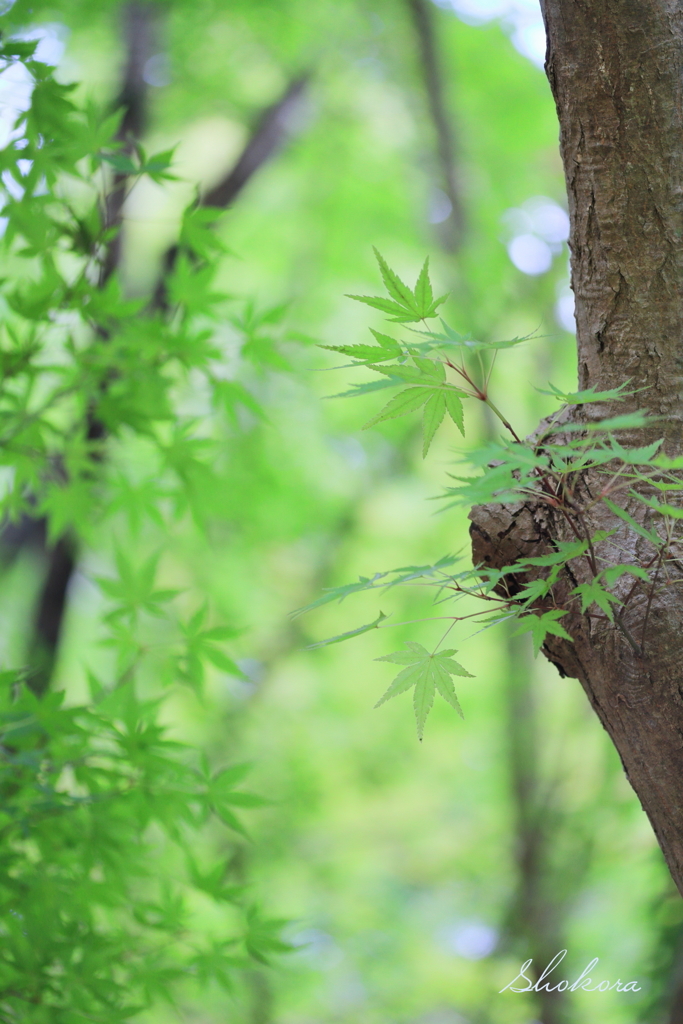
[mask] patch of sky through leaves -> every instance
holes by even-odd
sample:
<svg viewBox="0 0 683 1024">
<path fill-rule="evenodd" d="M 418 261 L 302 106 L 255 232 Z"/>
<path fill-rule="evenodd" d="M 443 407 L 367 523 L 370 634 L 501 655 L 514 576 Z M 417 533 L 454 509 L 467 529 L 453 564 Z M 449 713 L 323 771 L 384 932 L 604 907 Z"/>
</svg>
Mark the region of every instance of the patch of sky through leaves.
<svg viewBox="0 0 683 1024">
<path fill-rule="evenodd" d="M 495 19 L 499 20 L 508 33 L 515 48 L 539 67 L 543 66 L 545 54 L 545 32 L 538 0 L 436 0 L 439 6 L 454 11 L 458 17 L 470 24 L 483 24 Z"/>
<path fill-rule="evenodd" d="M 0 146 L 6 145 L 13 135 L 14 124 L 18 115 L 29 108 L 33 86 L 33 78 L 22 63 L 16 61 L 0 73 Z M 64 51 L 67 32 L 66 27 L 58 23 L 33 26 L 29 31 L 16 34 L 16 38 L 26 41 L 37 40 L 38 44 L 34 57 L 38 61 L 54 66 L 58 64 Z M 4 13 L 11 5 L 2 6 L 2 0 L 0 0 L 0 13 Z"/>
</svg>

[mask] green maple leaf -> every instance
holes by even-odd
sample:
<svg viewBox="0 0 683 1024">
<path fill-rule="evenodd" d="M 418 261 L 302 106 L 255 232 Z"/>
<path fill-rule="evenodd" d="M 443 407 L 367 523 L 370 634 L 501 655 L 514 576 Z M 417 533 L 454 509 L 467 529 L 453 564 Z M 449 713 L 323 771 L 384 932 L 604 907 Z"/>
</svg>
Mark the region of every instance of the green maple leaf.
<svg viewBox="0 0 683 1024">
<path fill-rule="evenodd" d="M 614 621 L 614 613 L 612 608 L 612 604 L 622 604 L 620 600 L 603 586 L 599 578 L 597 578 L 588 583 L 582 584 L 574 588 L 571 594 L 578 594 L 581 598 L 581 609 L 582 613 L 594 603 L 604 612 L 610 621 Z"/>
<path fill-rule="evenodd" d="M 204 628 L 208 609 L 205 604 L 191 618 L 186 624 L 181 623 L 180 627 L 185 639 L 185 649 L 178 661 L 180 676 L 191 685 L 199 686 L 203 683 L 205 665 L 208 661 L 222 671 L 241 679 L 247 678 L 235 662 L 217 645 L 238 635 L 241 631 L 230 627 L 220 627 Z"/>
<path fill-rule="evenodd" d="M 407 312 L 414 313 L 419 313 L 419 308 L 414 293 L 398 276 L 388 265 L 377 249 L 373 247 L 374 252 L 379 266 L 383 281 L 388 292 L 397 303 L 404 307 Z"/>
<path fill-rule="evenodd" d="M 409 288 L 388 265 L 376 248 L 374 250 L 385 287 L 391 298 L 387 299 L 376 296 L 347 295 L 347 296 L 391 315 L 391 322 L 400 323 L 414 323 L 436 316 L 438 307 L 446 300 L 447 295 L 434 299 L 428 272 L 428 259 L 423 266 L 413 291 Z"/>
<path fill-rule="evenodd" d="M 455 693 L 451 676 L 455 675 L 472 678 L 471 674 L 452 658 L 456 651 L 452 649 L 431 654 L 421 644 L 414 642 L 406 642 L 409 651 L 402 651 L 378 658 L 377 661 L 386 661 L 405 666 L 375 706 L 376 708 L 393 697 L 414 687 L 413 700 L 417 723 L 418 738 L 422 740 L 425 722 L 433 703 L 435 692 L 439 693 L 460 715 L 464 717 L 457 697 Z"/>
<path fill-rule="evenodd" d="M 428 399 L 424 407 L 423 416 L 423 458 L 426 457 L 428 451 L 435 433 L 444 418 L 446 411 L 446 401 L 444 393 L 440 391 L 433 391 Z"/>
<path fill-rule="evenodd" d="M 407 389 L 394 396 L 379 413 L 365 424 L 363 430 L 385 420 L 402 416 L 419 408 L 429 399 L 430 393 L 428 389 L 417 386 Z"/>
<path fill-rule="evenodd" d="M 421 310 L 429 310 L 434 302 L 433 292 L 428 272 L 429 262 L 429 258 L 427 258 L 418 277 L 414 293 L 417 306 Z"/>
<path fill-rule="evenodd" d="M 375 363 L 379 361 L 397 358 L 402 354 L 399 344 L 390 339 L 386 339 L 393 342 L 391 346 L 382 343 L 382 346 L 366 344 L 343 345 L 339 346 L 319 345 L 323 349 L 339 352 L 356 360 L 368 363 Z M 383 338 L 376 332 L 372 332 L 377 334 L 377 338 Z"/>
<path fill-rule="evenodd" d="M 566 610 L 553 609 L 541 615 L 533 613 L 522 616 L 519 620 L 519 625 L 513 636 L 519 635 L 525 632 L 531 632 L 534 646 L 534 656 L 537 656 L 545 640 L 546 634 L 551 634 L 572 642 L 572 638 L 561 625 L 558 620 L 567 613 Z"/>
</svg>

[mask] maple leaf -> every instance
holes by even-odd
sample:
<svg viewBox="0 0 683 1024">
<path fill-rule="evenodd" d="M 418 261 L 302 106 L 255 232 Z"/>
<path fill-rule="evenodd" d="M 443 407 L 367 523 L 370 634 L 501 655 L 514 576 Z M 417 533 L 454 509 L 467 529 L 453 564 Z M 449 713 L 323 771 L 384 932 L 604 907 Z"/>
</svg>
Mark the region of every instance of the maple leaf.
<svg viewBox="0 0 683 1024">
<path fill-rule="evenodd" d="M 422 740 L 425 722 L 433 703 L 436 691 L 463 717 L 462 710 L 455 692 L 451 676 L 455 675 L 473 678 L 471 674 L 451 657 L 458 651 L 451 649 L 431 654 L 418 642 L 407 642 L 406 646 L 411 650 L 397 652 L 375 659 L 379 661 L 386 661 L 405 666 L 375 706 L 376 708 L 393 697 L 414 687 L 413 700 L 417 723 L 418 738 Z"/>
<path fill-rule="evenodd" d="M 428 272 L 428 259 L 423 266 L 413 291 L 409 288 L 388 265 L 377 249 L 373 247 L 377 259 L 384 284 L 391 298 L 387 299 L 377 296 L 348 295 L 348 297 L 391 315 L 389 319 L 396 323 L 414 323 L 436 316 L 438 307 L 447 300 L 447 295 L 434 299 Z"/>
<path fill-rule="evenodd" d="M 555 609 L 540 615 L 530 613 L 520 617 L 518 629 L 511 635 L 515 636 L 527 632 L 531 632 L 534 646 L 534 657 L 536 657 L 544 643 L 546 634 L 550 634 L 571 641 L 571 637 L 557 620 L 567 613 L 567 611 Z"/>
</svg>

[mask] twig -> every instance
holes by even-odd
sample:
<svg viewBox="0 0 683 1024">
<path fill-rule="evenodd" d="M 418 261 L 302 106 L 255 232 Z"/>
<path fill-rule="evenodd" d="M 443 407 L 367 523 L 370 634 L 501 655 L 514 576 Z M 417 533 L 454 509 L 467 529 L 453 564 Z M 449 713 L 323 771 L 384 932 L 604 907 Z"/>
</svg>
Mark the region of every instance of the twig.
<svg viewBox="0 0 683 1024">
<path fill-rule="evenodd" d="M 310 74 L 305 74 L 294 79 L 280 98 L 263 112 L 242 152 L 231 169 L 221 181 L 199 200 L 201 206 L 223 210 L 229 208 L 247 184 L 263 165 L 275 156 L 294 132 L 310 80 Z M 151 310 L 164 310 L 168 308 L 167 281 L 174 268 L 180 252 L 179 246 L 175 243 L 166 251 L 162 263 L 162 271 L 151 302 Z"/>
</svg>

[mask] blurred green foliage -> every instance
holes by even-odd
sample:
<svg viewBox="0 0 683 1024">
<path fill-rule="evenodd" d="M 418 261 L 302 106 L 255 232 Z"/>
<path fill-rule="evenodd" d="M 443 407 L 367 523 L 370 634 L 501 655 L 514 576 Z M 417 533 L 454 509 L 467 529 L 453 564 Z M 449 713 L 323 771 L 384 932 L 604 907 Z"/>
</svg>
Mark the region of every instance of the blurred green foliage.
<svg viewBox="0 0 683 1024">
<path fill-rule="evenodd" d="M 371 710 L 392 679 L 382 659 L 407 642 L 434 647 L 436 627 L 415 623 L 430 607 L 417 591 L 391 590 L 382 610 L 401 626 L 369 632 L 352 643 L 305 652 L 306 645 L 377 617 L 375 595 L 360 595 L 355 606 L 323 604 L 304 621 L 288 615 L 328 589 L 394 566 L 432 564 L 447 551 L 467 553 L 467 524 L 461 512 L 436 513 L 432 502 L 464 441 L 453 423 L 441 428 L 424 463 L 419 425 L 411 416 L 360 431 L 379 406 L 371 393 L 351 403 L 326 400 L 353 384 L 337 357 L 314 346 L 367 343 L 368 311 L 343 296 L 374 293 L 374 244 L 405 279 L 415 280 L 426 255 L 450 324 L 485 340 L 537 333 L 537 339 L 500 355 L 493 378 L 524 433 L 556 405 L 531 387 L 575 388 L 574 341 L 557 323 L 554 306 L 567 287 L 567 245 L 560 245 L 547 272 L 527 276 L 511 263 L 507 247 L 535 196 L 564 203 L 555 114 L 544 74 L 515 50 L 498 23 L 475 28 L 434 7 L 447 104 L 454 125 L 466 231 L 457 254 L 445 247 L 444 190 L 413 20 L 403 2 L 158 0 L 145 153 L 174 151 L 173 182 L 141 178 L 126 200 L 117 319 L 125 358 L 147 358 L 145 373 L 122 380 L 117 396 L 128 426 L 107 438 L 106 485 L 94 487 L 82 442 L 58 417 L 73 479 L 67 501 L 44 499 L 56 529 L 76 520 L 83 536 L 53 688 L 71 730 L 93 713 L 89 677 L 115 679 L 134 661 L 140 700 L 164 699 L 154 716 L 165 737 L 202 751 L 213 768 L 251 761 L 250 787 L 271 802 L 249 815 L 249 839 L 207 819 L 191 850 L 206 891 L 222 864 L 244 893 L 233 910 L 259 950 L 283 935 L 296 949 L 268 968 L 252 957 L 231 966 L 232 995 L 213 983 L 201 995 L 190 978 L 179 987 L 177 1012 L 160 1001 L 139 1020 L 250 1024 L 510 1024 L 538 1019 L 543 1007 L 525 995 L 498 995 L 529 955 L 529 892 L 520 854 L 531 821 L 544 838 L 531 894 L 568 950 L 568 977 L 599 955 L 601 977 L 641 980 L 643 994 L 576 994 L 567 1020 L 659 1021 L 675 955 L 679 919 L 650 829 L 578 687 L 531 654 L 520 640 L 462 630 L 454 644 L 476 680 L 462 680 L 458 693 L 466 721 L 437 703 L 423 744 L 399 701 Z M 168 391 L 154 368 L 153 339 L 141 312 L 199 185 L 206 192 L 230 169 L 263 110 L 303 71 L 312 77 L 287 146 L 254 175 L 219 225 L 197 224 L 215 274 L 191 312 L 192 336 L 175 324 L 180 347 Z M 106 110 L 118 94 L 126 55 L 120 2 L 19 0 L 3 15 L 3 30 L 65 44 L 56 81 L 80 83 L 69 99 Z M 39 557 L 28 548 L 6 568 L 0 600 L 4 668 L 26 665 L 27 627 L 41 576 Z M 138 880 L 110 941 L 124 943 L 123 922 L 153 898 L 163 878 L 186 878 L 192 867 L 154 827 L 150 857 L 158 853 L 159 877 Z M 193 926 L 208 937 L 222 932 L 227 917 L 194 881 Z M 45 798 L 59 804 L 88 795 L 76 786 L 55 785 L 59 750 Z M 201 267 L 178 263 L 175 300 L 186 302 L 188 276 Z M 45 758 L 55 740 L 35 736 L 18 749 Z M 22 469 L 35 487 L 52 449 Z M 524 759 L 533 790 L 531 802 L 520 799 L 519 767 Z M 467 434 L 476 447 L 492 428 L 482 417 Z M 4 275 L 17 293 L 18 260 L 9 256 Z M 35 914 L 44 896 L 26 864 Z M 261 926 L 260 904 L 267 920 L 290 920 L 283 933 Z M 86 846 L 60 870 L 83 870 Z M 153 442 L 141 427 L 150 416 L 161 418 Z M 69 402 L 85 404 L 82 375 Z M 82 205 L 86 185 L 66 198 Z"/>
</svg>

